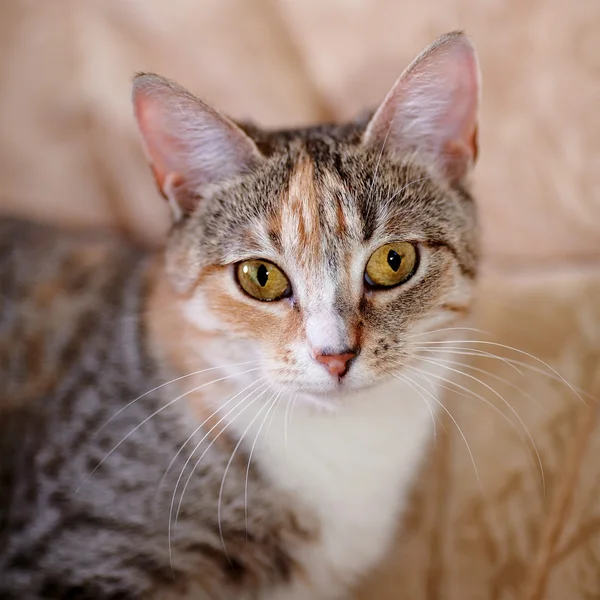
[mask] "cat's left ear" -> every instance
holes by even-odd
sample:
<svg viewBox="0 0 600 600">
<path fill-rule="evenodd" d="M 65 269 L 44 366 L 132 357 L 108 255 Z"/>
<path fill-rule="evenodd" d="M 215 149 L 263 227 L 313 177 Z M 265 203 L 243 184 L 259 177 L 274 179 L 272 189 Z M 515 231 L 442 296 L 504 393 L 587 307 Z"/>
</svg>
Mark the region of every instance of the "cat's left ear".
<svg viewBox="0 0 600 600">
<path fill-rule="evenodd" d="M 132 92 L 135 114 L 143 140 L 145 153 L 150 163 L 158 187 L 170 204 L 176 219 L 194 210 L 198 202 L 211 184 L 219 183 L 249 170 L 261 160 L 262 156 L 253 141 L 233 122 L 176 84 L 156 75 L 142 73 L 134 79 Z"/>
<path fill-rule="evenodd" d="M 471 42 L 462 32 L 453 32 L 439 38 L 428 48 L 404 71 L 370 121 L 364 133 L 363 143 L 377 150 L 399 155 L 408 152 L 415 152 L 433 163 L 452 184 L 459 183 L 469 171 L 477 157 L 477 116 L 480 92 L 479 69 L 475 51 Z"/>
</svg>

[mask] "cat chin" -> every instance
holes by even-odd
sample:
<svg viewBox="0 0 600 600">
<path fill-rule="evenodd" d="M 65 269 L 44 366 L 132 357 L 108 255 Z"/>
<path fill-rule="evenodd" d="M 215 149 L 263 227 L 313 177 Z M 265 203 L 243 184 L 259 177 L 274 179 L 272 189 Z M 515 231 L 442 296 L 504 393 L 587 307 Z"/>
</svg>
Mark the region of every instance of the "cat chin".
<svg viewBox="0 0 600 600">
<path fill-rule="evenodd" d="M 295 404 L 296 403 L 321 412 L 334 413 L 350 403 L 363 392 L 367 389 L 378 386 L 376 381 L 372 385 L 362 386 L 354 386 L 338 385 L 335 389 L 325 390 L 303 390 L 297 391 L 293 396 Z"/>
<path fill-rule="evenodd" d="M 328 395 L 305 392 L 300 392 L 295 395 L 297 404 L 302 405 L 317 412 L 328 413 L 335 413 L 342 405 L 341 398 L 334 398 L 332 394 Z"/>
</svg>

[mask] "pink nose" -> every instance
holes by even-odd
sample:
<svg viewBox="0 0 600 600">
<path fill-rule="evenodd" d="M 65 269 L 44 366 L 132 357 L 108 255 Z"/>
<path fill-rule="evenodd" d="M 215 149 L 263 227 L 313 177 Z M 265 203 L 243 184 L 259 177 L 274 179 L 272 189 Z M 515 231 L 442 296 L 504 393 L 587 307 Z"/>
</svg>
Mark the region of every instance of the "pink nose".
<svg viewBox="0 0 600 600">
<path fill-rule="evenodd" d="M 356 352 L 349 351 L 341 354 L 316 354 L 315 359 L 326 367 L 331 375 L 339 377 L 343 377 L 348 370 L 348 363 L 356 356 Z"/>
</svg>

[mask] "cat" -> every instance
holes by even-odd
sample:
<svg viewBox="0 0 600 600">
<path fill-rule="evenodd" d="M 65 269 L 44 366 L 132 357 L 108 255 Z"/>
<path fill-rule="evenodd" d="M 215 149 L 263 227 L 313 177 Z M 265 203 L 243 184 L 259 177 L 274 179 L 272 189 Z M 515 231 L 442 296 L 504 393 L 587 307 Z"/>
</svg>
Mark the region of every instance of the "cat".
<svg viewBox="0 0 600 600">
<path fill-rule="evenodd" d="M 344 598 L 367 571 L 375 567 L 388 548 L 410 486 L 432 436 L 437 399 L 436 379 L 417 380 L 422 335 L 445 337 L 468 312 L 478 273 L 478 232 L 475 203 L 467 183 L 477 156 L 478 65 L 474 48 L 463 32 L 453 32 L 438 39 L 406 69 L 376 111 L 351 123 L 269 132 L 252 125 L 235 123 L 177 85 L 153 74 L 138 74 L 133 83 L 134 112 L 156 184 L 171 207 L 173 226 L 162 252 L 144 250 L 107 235 L 66 232 L 5 218 L 0 226 L 0 596 L 4 600 L 275 599 L 288 600 Z"/>
</svg>

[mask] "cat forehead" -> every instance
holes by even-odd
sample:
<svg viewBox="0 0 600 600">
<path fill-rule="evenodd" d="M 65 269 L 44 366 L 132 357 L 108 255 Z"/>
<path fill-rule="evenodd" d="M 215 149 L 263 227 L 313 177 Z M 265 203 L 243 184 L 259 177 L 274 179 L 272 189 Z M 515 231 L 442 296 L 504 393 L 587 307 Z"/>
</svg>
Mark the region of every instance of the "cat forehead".
<svg viewBox="0 0 600 600">
<path fill-rule="evenodd" d="M 332 260 L 335 249 L 348 244 L 368 243 L 374 238 L 419 235 L 423 237 L 444 237 L 445 233 L 455 235 L 461 211 L 457 209 L 456 199 L 433 179 L 426 168 L 405 157 L 391 161 L 375 152 L 367 152 L 355 145 L 341 143 L 334 139 L 313 139 L 292 141 L 272 152 L 261 168 L 216 193 L 198 212 L 195 219 L 213 250 L 236 251 L 259 254 L 268 249 L 278 252 L 302 252 L 315 258 Z"/>
</svg>

